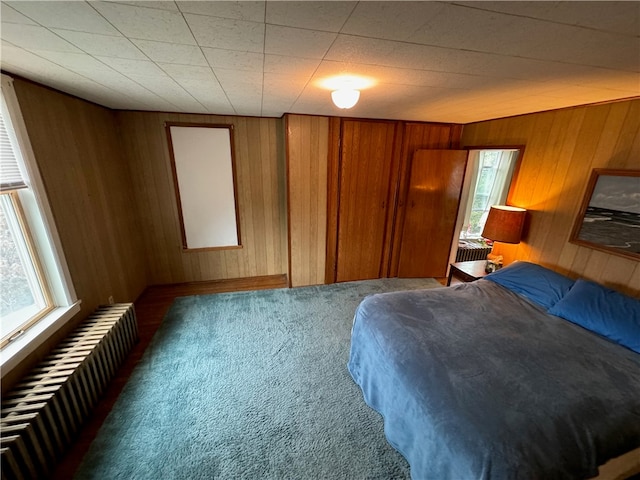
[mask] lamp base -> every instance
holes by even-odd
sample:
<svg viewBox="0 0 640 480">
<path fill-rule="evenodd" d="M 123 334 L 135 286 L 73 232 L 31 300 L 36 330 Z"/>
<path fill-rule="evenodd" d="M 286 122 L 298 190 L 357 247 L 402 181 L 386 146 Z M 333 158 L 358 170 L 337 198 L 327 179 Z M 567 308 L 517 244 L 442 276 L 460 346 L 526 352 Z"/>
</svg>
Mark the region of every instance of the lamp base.
<svg viewBox="0 0 640 480">
<path fill-rule="evenodd" d="M 485 267 L 485 273 L 491 273 L 502 268 L 503 264 L 503 255 L 497 255 L 490 253 L 487 256 Z"/>
</svg>

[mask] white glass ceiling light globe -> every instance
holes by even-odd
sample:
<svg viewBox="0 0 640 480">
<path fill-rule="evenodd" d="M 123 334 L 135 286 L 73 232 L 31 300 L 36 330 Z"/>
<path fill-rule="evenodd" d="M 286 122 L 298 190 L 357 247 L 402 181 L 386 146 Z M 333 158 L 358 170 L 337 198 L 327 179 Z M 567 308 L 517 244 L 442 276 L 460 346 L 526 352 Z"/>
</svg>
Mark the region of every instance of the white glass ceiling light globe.
<svg viewBox="0 0 640 480">
<path fill-rule="evenodd" d="M 351 108 L 358 102 L 360 94 L 360 90 L 350 89 L 342 89 L 340 90 L 336 90 L 331 93 L 332 99 L 335 105 L 339 108 L 343 109 L 347 109 Z"/>
</svg>

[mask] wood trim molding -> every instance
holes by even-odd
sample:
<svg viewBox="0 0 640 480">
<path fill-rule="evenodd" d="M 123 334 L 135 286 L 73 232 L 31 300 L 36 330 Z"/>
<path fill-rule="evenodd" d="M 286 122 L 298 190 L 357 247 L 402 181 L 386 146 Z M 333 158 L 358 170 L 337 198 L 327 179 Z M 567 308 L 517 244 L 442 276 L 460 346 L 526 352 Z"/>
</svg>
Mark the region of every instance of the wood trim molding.
<svg viewBox="0 0 640 480">
<path fill-rule="evenodd" d="M 338 226 L 339 194 L 340 190 L 340 160 L 341 134 L 342 120 L 338 117 L 331 117 L 329 120 L 329 146 L 328 161 L 327 192 L 327 214 L 326 247 L 325 283 L 335 283 L 336 279 L 337 246 Z"/>
<path fill-rule="evenodd" d="M 389 205 L 385 227 L 385 236 L 383 252 L 380 268 L 380 277 L 385 278 L 396 275 L 391 275 L 393 246 L 398 233 L 396 229 L 397 221 L 403 197 L 401 196 L 402 190 L 401 180 L 406 177 L 402 165 L 406 163 L 404 149 L 404 137 L 405 127 L 404 122 L 398 122 L 395 127 L 395 136 L 393 150 L 393 157 L 391 171 L 391 176 L 389 182 Z"/>
<path fill-rule="evenodd" d="M 211 294 L 217 293 L 277 288 L 284 288 L 288 287 L 287 274 L 279 274 L 273 275 L 229 279 L 189 282 L 173 284 L 153 285 L 147 287 L 136 303 L 143 297 L 151 295 L 156 296 L 169 296 L 173 298 L 181 296 Z"/>
</svg>

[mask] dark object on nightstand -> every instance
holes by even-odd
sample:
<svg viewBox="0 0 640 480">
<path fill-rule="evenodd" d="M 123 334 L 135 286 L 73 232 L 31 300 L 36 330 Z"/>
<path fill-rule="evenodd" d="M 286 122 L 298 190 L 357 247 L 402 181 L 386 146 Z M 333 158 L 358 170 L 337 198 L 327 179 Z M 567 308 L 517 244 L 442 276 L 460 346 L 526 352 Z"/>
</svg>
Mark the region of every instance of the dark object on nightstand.
<svg viewBox="0 0 640 480">
<path fill-rule="evenodd" d="M 484 260 L 479 260 L 475 261 L 458 262 L 450 264 L 450 271 L 447 282 L 447 286 L 451 285 L 452 278 L 455 278 L 463 282 L 471 282 L 486 276 L 487 272 L 485 271 L 486 261 Z"/>
</svg>

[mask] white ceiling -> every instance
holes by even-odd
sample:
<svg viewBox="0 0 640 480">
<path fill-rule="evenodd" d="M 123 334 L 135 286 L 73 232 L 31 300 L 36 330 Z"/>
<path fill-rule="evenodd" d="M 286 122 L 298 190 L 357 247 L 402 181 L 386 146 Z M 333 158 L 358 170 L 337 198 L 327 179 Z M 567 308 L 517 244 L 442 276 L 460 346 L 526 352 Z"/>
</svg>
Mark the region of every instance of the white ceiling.
<svg viewBox="0 0 640 480">
<path fill-rule="evenodd" d="M 611 2 L 581 1 L 362 2 L 270 1 L 208 1 L 3 1 L 1 9 L 2 69 L 111 108 L 280 117 L 285 112 L 297 113 L 464 123 L 640 95 L 640 1 Z M 360 102 L 352 110 L 339 110 L 331 104 L 329 92 L 317 83 L 334 74 L 356 74 L 370 78 L 376 83 L 362 91 Z"/>
</svg>

